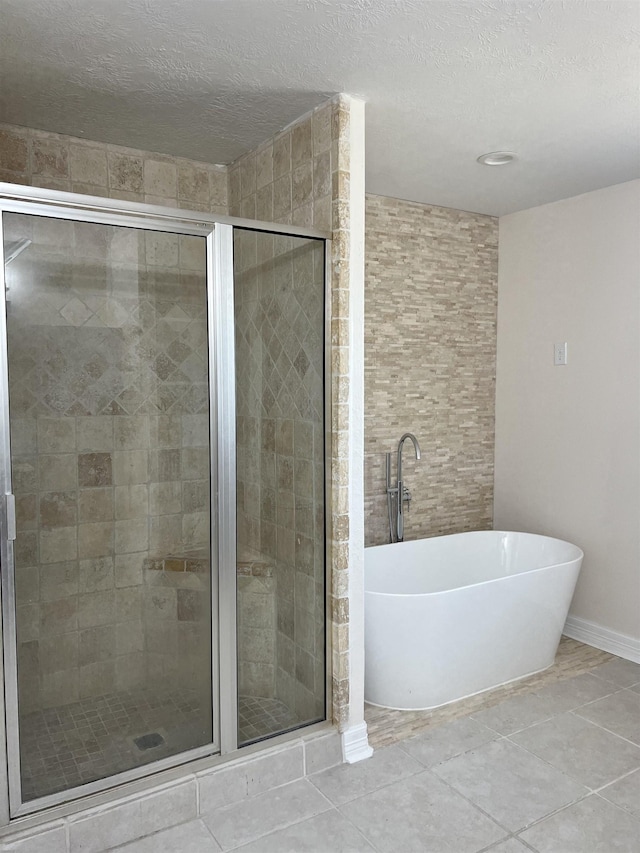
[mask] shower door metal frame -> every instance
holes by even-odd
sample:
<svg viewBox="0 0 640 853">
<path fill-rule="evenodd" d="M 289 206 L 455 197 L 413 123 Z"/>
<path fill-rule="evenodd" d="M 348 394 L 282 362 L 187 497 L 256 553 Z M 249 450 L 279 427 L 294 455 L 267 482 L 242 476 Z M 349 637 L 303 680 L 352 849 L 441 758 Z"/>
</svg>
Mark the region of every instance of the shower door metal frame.
<svg viewBox="0 0 640 853">
<path fill-rule="evenodd" d="M 10 803 L 0 806 L 0 816 L 15 818 L 110 788 L 195 759 L 218 753 L 221 749 L 220 689 L 222 649 L 234 648 L 235 624 L 230 611 L 235 612 L 235 600 L 221 607 L 220 592 L 222 568 L 235 556 L 235 537 L 223 528 L 235 522 L 228 512 L 221 512 L 225 502 L 218 499 L 227 492 L 230 477 L 234 477 L 234 456 L 229 451 L 229 419 L 233 423 L 233 407 L 230 413 L 224 409 L 234 405 L 233 372 L 233 269 L 229 262 L 232 250 L 232 227 L 179 211 L 164 211 L 147 205 L 123 211 L 121 204 L 99 200 L 99 206 L 77 195 L 51 192 L 52 199 L 4 199 L 0 184 L 0 219 L 7 213 L 21 214 L 201 237 L 206 240 L 206 275 L 209 394 L 211 511 L 210 515 L 211 617 L 212 739 L 208 744 L 80 786 L 24 802 L 21 796 L 17 665 L 17 623 L 15 605 L 15 564 L 14 559 L 15 517 L 11 480 L 11 463 L 4 239 L 0 240 L 0 483 L 0 569 L 1 575 L 6 748 L 5 763 Z M 231 338 L 220 330 L 223 324 L 231 325 Z M 32 189 L 27 195 L 42 196 L 45 191 Z M 4 233 L 4 222 L 0 222 L 0 239 Z M 224 636 L 233 630 L 233 637 Z"/>
<path fill-rule="evenodd" d="M 0 635 L 3 641 L 3 652 L 0 656 L 0 688 L 4 684 L 4 700 L 0 693 L 0 723 L 7 737 L 0 736 L 0 828 L 15 818 L 33 814 L 48 808 L 78 802 L 83 798 L 216 753 L 227 754 L 237 751 L 236 543 L 235 368 L 233 234 L 234 226 L 260 231 L 325 241 L 324 297 L 325 301 L 324 364 L 325 460 L 325 550 L 328 569 L 330 562 L 331 524 L 331 279 L 330 275 L 331 235 L 320 230 L 135 203 L 0 182 L 0 596 Z M 212 685 L 213 739 L 210 744 L 88 784 L 24 803 L 20 799 L 19 741 L 17 691 L 17 647 L 15 601 L 15 571 L 12 536 L 15 519 L 12 510 L 6 299 L 4 267 L 3 213 L 18 213 L 206 237 L 207 308 L 209 360 L 211 523 Z M 325 622 L 326 688 L 326 719 L 331 717 L 331 680 L 330 583 L 327 575 Z M 212 617 L 217 617 L 217 632 Z"/>
</svg>

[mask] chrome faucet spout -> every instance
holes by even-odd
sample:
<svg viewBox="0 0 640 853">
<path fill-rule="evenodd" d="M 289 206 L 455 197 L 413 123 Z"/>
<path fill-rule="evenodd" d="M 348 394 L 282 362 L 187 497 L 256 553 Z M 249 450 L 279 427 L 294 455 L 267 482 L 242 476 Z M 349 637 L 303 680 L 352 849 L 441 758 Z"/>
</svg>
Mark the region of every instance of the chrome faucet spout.
<svg viewBox="0 0 640 853">
<path fill-rule="evenodd" d="M 404 531 L 404 511 L 403 506 L 404 494 L 404 490 L 402 474 L 402 453 L 405 441 L 408 439 L 413 443 L 416 461 L 421 459 L 421 452 L 419 443 L 416 437 L 411 433 L 404 433 L 399 442 L 397 454 L 397 513 L 396 536 L 398 542 L 403 541 Z"/>
</svg>

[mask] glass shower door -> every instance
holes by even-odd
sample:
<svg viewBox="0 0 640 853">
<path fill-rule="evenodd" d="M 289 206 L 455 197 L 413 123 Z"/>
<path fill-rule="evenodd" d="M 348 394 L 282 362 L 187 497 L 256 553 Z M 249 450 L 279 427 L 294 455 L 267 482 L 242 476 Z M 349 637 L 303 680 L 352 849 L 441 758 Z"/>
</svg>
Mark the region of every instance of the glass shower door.
<svg viewBox="0 0 640 853">
<path fill-rule="evenodd" d="M 242 745 L 325 719 L 326 686 L 325 573 L 325 400 L 324 377 L 325 331 L 325 240 L 234 227 L 234 263 L 237 445 L 237 579 L 238 745 Z"/>
<path fill-rule="evenodd" d="M 212 613 L 211 531 L 210 416 L 206 241 L 205 236 L 8 212 L 3 213 L 11 457 L 10 485 L 15 497 L 16 538 L 13 543 L 17 680 L 7 698 L 8 723 L 20 735 L 14 744 L 9 737 L 10 764 L 18 768 L 21 803 L 41 799 L 207 746 L 214 752 L 217 736 L 213 710 Z"/>
</svg>

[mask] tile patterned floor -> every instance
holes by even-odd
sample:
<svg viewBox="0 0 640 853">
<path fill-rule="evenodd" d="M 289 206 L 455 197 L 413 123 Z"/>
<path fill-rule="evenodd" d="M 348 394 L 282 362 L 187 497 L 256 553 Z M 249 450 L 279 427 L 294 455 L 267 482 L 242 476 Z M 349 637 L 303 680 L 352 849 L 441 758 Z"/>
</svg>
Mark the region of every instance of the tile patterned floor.
<svg viewBox="0 0 640 853">
<path fill-rule="evenodd" d="M 74 787 L 208 743 L 211 736 L 211 712 L 199 698 L 196 692 L 184 690 L 160 693 L 152 690 L 138 690 L 107 695 L 24 715 L 21 719 L 21 758 L 23 793 L 26 801 Z M 293 727 L 297 723 L 287 706 L 277 700 L 241 696 L 238 709 L 240 743 L 247 743 Z M 152 733 L 160 734 L 162 742 L 148 749 L 140 749 L 134 741 L 140 737 Z"/>
<path fill-rule="evenodd" d="M 58 707 L 23 715 L 20 722 L 21 740 L 21 767 L 24 798 L 29 800 L 115 774 L 206 743 L 211 739 L 211 711 L 204 708 L 195 691 L 182 690 L 162 693 L 146 689 L 111 694 L 83 700 Z M 159 733 L 163 743 L 153 748 L 140 750 L 133 740 L 148 733 Z"/>
<path fill-rule="evenodd" d="M 421 719 L 396 713 L 386 722 L 377 708 L 373 723 L 377 738 L 389 744 L 377 749 L 372 758 L 354 765 L 341 765 L 215 810 L 198 819 L 117 848 L 122 853 L 208 853 L 231 850 L 253 853 L 328 853 L 367 851 L 386 853 L 640 853 L 640 666 L 566 641 L 555 671 L 484 697 L 481 702 Z"/>
<path fill-rule="evenodd" d="M 276 699 L 239 696 L 238 705 L 238 743 L 244 745 L 271 735 L 289 730 L 299 724 L 287 705 Z"/>
</svg>

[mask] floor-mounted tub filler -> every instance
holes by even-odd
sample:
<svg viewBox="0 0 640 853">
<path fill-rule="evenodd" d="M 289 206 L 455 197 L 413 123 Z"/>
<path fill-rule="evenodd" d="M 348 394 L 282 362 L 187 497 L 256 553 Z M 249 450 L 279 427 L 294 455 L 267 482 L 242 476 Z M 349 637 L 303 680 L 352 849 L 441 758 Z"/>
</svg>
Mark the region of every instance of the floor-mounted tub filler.
<svg viewBox="0 0 640 853">
<path fill-rule="evenodd" d="M 365 700 L 372 704 L 402 710 L 431 709 L 541 671 L 553 664 L 584 555 L 574 544 L 548 537 L 516 532 L 480 531 L 372 547 L 365 550 Z"/>
</svg>

